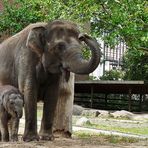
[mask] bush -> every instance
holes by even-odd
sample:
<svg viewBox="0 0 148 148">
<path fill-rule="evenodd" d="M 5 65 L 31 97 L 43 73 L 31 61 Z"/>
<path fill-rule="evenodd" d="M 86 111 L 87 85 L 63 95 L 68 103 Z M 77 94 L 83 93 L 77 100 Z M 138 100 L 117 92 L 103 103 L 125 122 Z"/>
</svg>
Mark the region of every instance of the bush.
<svg viewBox="0 0 148 148">
<path fill-rule="evenodd" d="M 123 72 L 119 70 L 115 70 L 113 69 L 109 71 L 105 71 L 104 75 L 103 73 L 103 76 L 100 77 L 100 80 L 119 80 L 123 78 Z"/>
<path fill-rule="evenodd" d="M 125 72 L 125 74 L 124 79 L 127 80 L 141 80 L 148 81 L 148 53 L 138 50 L 129 50 L 126 54 L 123 61 L 123 69 Z"/>
<path fill-rule="evenodd" d="M 16 0 L 10 3 L 10 1 L 8 0 L 3 0 L 4 8 L 5 9 L 1 12 L 0 21 L 0 32 L 6 32 L 10 34 L 11 35 L 21 30 L 26 26 L 31 23 L 40 22 L 46 21 L 47 22 L 54 19 L 65 18 L 65 19 L 68 18 L 64 2 L 60 0 L 37 0 Z"/>
</svg>

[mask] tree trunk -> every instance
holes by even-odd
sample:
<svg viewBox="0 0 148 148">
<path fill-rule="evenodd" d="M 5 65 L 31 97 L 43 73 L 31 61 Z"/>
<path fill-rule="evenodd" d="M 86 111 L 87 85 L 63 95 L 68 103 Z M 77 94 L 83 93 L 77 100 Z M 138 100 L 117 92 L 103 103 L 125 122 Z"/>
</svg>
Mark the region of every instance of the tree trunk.
<svg viewBox="0 0 148 148">
<path fill-rule="evenodd" d="M 72 133 L 72 118 L 73 108 L 74 92 L 74 74 L 72 73 L 70 73 L 70 78 L 68 82 L 65 81 L 65 77 L 63 76 L 61 80 L 60 92 L 58 101 L 56 109 L 55 117 L 54 122 L 54 129 L 55 136 L 71 137 Z"/>
</svg>

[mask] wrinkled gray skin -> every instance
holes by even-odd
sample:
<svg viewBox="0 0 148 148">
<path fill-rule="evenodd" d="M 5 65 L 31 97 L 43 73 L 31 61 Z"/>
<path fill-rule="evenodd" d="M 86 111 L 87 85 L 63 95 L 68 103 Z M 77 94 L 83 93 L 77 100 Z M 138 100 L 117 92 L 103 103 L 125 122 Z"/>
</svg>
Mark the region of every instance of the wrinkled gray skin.
<svg viewBox="0 0 148 148">
<path fill-rule="evenodd" d="M 11 140 L 12 141 L 16 141 L 18 140 L 18 136 L 19 120 L 22 116 L 23 112 L 23 97 L 20 93 L 19 90 L 12 86 L 6 85 L 4 86 L 0 86 L 0 136 L 2 137 L 0 137 L 2 141 L 7 141 Z"/>
<path fill-rule="evenodd" d="M 59 80 L 63 73 L 64 76 L 67 82 L 69 79 L 70 71 L 79 74 L 88 74 L 94 71 L 98 65 L 100 61 L 100 47 L 96 40 L 92 38 L 85 34 L 81 34 L 78 29 L 76 25 L 70 22 L 66 21 L 56 20 L 49 23 L 40 23 L 32 24 L 28 26 L 23 30 L 17 34 L 11 37 L 2 43 L 0 47 L 0 84 L 10 84 L 18 88 L 24 96 L 25 108 L 25 128 L 23 140 L 26 141 L 40 140 L 37 131 L 37 101 L 40 100 L 44 101 L 43 113 L 40 131 L 40 138 L 44 140 L 49 140 L 53 139 L 52 128 L 55 109 L 58 97 L 59 87 Z M 91 50 L 92 56 L 90 60 L 83 59 L 82 52 L 82 40 Z"/>
</svg>

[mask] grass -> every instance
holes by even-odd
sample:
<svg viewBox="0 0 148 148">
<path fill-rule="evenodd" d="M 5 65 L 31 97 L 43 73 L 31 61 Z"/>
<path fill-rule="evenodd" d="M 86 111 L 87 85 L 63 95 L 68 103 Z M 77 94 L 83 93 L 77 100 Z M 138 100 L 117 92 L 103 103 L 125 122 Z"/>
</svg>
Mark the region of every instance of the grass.
<svg viewBox="0 0 148 148">
<path fill-rule="evenodd" d="M 125 127 L 117 126 L 117 125 L 115 126 L 108 124 L 105 125 L 100 123 L 96 124 L 92 123 L 90 124 L 84 125 L 84 127 L 94 128 L 99 129 L 112 131 L 116 131 L 126 133 L 141 135 L 147 135 L 148 137 L 148 127 L 137 127 L 139 126 L 135 127 Z M 41 119 L 42 115 L 42 104 L 39 104 L 38 106 L 38 110 L 37 115 L 38 119 Z M 75 125 L 76 121 L 81 117 L 77 116 L 73 116 L 73 125 Z"/>
<path fill-rule="evenodd" d="M 148 127 L 141 127 L 143 128 L 135 127 L 128 127 L 130 128 L 126 127 L 124 127 L 118 126 L 120 127 L 110 125 L 106 125 L 96 124 L 90 124 L 86 125 L 83 125 L 86 127 L 100 129 L 105 130 L 116 131 L 126 133 L 136 134 L 141 135 L 147 135 L 148 137 Z"/>
<path fill-rule="evenodd" d="M 81 139 L 90 140 L 88 139 L 93 138 L 99 140 L 103 139 L 105 141 L 109 141 L 107 142 L 115 144 L 118 143 L 134 143 L 139 141 L 139 140 L 135 138 L 123 137 L 111 135 L 96 134 L 91 134 L 93 133 L 78 131 L 80 132 L 74 132 L 74 136 L 75 136 Z"/>
<path fill-rule="evenodd" d="M 133 122 L 135 123 L 130 122 L 128 126 L 128 121 L 124 123 L 125 122 L 121 122 L 118 120 L 113 119 L 115 120 L 113 121 L 107 120 L 107 121 L 95 118 L 95 121 L 92 120 L 91 124 L 84 124 L 83 127 L 93 128 L 98 129 L 105 130 L 114 131 L 126 133 L 139 135 L 143 135 L 148 136 L 148 125 L 147 127 L 145 122 L 145 125 L 141 123 L 137 122 L 138 123 Z M 82 117 L 78 116 L 73 116 L 73 125 L 75 125 L 76 121 Z M 88 119 L 90 119 L 90 122 L 91 120 L 90 116 Z M 104 122 L 101 122 L 102 121 Z"/>
</svg>

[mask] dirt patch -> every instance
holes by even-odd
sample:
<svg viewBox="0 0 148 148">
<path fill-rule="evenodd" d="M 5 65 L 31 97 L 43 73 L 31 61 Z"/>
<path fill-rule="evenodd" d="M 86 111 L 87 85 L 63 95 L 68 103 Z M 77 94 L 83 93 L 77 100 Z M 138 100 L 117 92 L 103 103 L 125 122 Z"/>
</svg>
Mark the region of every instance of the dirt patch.
<svg viewBox="0 0 148 148">
<path fill-rule="evenodd" d="M 94 136 L 79 138 L 78 136 L 74 136 L 70 139 L 64 138 L 55 138 L 55 140 L 53 141 L 46 141 L 28 142 L 23 142 L 21 138 L 24 130 L 24 117 L 23 117 L 20 122 L 19 135 L 19 141 L 17 142 L 0 142 L 0 148 L 148 148 L 148 140 L 141 140 L 137 142 L 136 141 L 132 142 L 126 142 L 121 140 L 121 141 L 116 142 L 116 138 L 114 139 L 108 139 L 108 137 L 104 136 Z M 117 124 L 121 126 L 128 127 L 136 127 L 138 126 L 143 127 L 147 127 L 148 123 L 147 120 L 145 123 L 142 119 L 142 121 L 135 121 L 135 122 L 127 120 L 121 122 L 121 120 L 119 121 L 118 122 L 113 119 L 107 119 L 91 118 L 94 124 L 95 123 L 99 124 L 99 125 L 103 124 L 104 125 L 112 125 L 117 126 Z M 38 130 L 40 126 L 40 120 L 38 120 Z M 75 120 L 79 118 L 74 119 Z"/>
<path fill-rule="evenodd" d="M 81 139 L 76 137 L 71 138 L 73 139 L 59 138 L 57 138 L 53 141 L 47 141 L 29 142 L 27 143 L 22 141 L 16 142 L 9 142 L 5 143 L 1 142 L 0 147 L 1 148 L 112 148 L 116 147 L 120 148 L 124 148 L 128 147 L 133 148 L 147 148 L 148 146 L 148 141 L 141 141 L 137 143 L 120 143 L 116 144 L 108 143 L 110 142 L 106 139 L 102 137 L 98 137 L 84 138 Z"/>
</svg>

